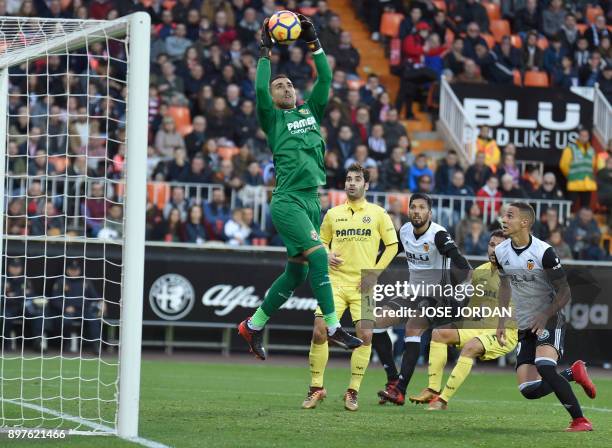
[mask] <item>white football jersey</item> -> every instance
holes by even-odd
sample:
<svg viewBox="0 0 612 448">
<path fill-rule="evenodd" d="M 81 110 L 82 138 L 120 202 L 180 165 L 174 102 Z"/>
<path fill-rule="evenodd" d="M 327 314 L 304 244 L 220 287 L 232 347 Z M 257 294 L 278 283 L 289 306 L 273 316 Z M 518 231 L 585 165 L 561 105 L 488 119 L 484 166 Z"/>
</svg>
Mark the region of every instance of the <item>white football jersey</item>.
<svg viewBox="0 0 612 448">
<path fill-rule="evenodd" d="M 534 316 L 548 307 L 552 302 L 556 294 L 555 290 L 550 280 L 552 273 L 556 275 L 564 275 L 560 261 L 552 247 L 547 243 L 531 235 L 530 242 L 526 247 L 518 249 L 513 246 L 510 237 L 495 247 L 495 252 L 501 276 L 510 277 L 511 295 L 519 329 L 529 329 Z"/>
<path fill-rule="evenodd" d="M 417 237 L 414 233 L 414 227 L 409 221 L 400 228 L 400 239 L 403 245 L 409 269 L 409 283 L 413 284 L 436 285 L 444 285 L 450 283 L 450 260 L 447 256 L 443 255 L 445 244 L 454 245 L 452 238 L 444 227 L 436 223 L 432 222 L 426 232 Z"/>
</svg>

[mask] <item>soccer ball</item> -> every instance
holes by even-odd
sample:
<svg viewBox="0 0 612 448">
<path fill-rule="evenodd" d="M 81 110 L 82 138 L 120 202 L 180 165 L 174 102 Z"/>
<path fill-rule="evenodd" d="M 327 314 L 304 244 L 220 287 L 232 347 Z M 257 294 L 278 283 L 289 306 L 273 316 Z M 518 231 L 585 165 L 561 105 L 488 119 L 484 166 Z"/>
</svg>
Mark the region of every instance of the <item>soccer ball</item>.
<svg viewBox="0 0 612 448">
<path fill-rule="evenodd" d="M 287 45 L 291 44 L 297 40 L 301 32 L 301 24 L 296 14 L 287 10 L 283 10 L 275 13 L 270 17 L 268 24 L 268 28 L 275 41 L 281 44 Z"/>
</svg>

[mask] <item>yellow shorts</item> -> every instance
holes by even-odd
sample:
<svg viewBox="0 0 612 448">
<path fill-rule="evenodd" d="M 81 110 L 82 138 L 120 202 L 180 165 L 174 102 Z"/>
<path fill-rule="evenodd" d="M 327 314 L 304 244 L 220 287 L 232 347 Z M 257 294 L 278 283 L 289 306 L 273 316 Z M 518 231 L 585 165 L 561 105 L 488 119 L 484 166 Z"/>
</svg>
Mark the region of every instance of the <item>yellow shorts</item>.
<svg viewBox="0 0 612 448">
<path fill-rule="evenodd" d="M 474 338 L 478 338 L 482 344 L 485 350 L 485 354 L 478 359 L 484 360 L 494 360 L 511 352 L 516 347 L 518 340 L 518 331 L 515 329 L 506 329 L 506 345 L 502 347 L 499 343 L 497 339 L 495 330 L 471 329 L 458 329 L 459 337 L 460 342 L 458 346 L 460 349 L 469 341 Z"/>
<path fill-rule="evenodd" d="M 360 320 L 369 320 L 374 321 L 373 306 L 374 306 L 372 298 L 366 295 L 362 299 L 362 294 L 358 286 L 332 286 L 336 314 L 340 320 L 347 308 L 349 309 L 352 322 L 354 323 Z M 323 316 L 321 309 L 318 306 L 315 312 L 315 316 L 319 317 Z M 362 304 L 366 304 L 365 308 Z"/>
</svg>

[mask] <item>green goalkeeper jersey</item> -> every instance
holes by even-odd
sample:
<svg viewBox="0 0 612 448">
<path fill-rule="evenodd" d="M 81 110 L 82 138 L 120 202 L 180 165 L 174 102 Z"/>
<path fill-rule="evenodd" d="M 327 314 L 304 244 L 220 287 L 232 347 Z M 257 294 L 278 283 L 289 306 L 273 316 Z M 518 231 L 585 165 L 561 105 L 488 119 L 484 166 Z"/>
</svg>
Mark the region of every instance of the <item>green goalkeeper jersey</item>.
<svg viewBox="0 0 612 448">
<path fill-rule="evenodd" d="M 257 67 L 256 85 L 257 115 L 261 126 L 267 137 L 269 145 L 272 150 L 276 176 L 276 187 L 273 193 L 286 192 L 316 187 L 326 184 L 324 163 L 325 143 L 320 131 L 320 125 L 327 105 L 332 76 L 325 53 L 321 49 L 312 54 L 318 75 L 309 98 L 304 104 L 291 109 L 280 109 L 274 106 L 269 88 L 271 73 L 269 58 L 260 58 Z"/>
</svg>

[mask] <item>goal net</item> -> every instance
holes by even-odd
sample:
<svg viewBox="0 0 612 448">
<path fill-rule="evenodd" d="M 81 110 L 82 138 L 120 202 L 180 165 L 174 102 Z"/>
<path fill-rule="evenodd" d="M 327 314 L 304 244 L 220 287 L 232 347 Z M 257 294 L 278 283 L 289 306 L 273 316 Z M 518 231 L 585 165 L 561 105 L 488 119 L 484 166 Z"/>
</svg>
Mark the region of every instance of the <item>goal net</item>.
<svg viewBox="0 0 612 448">
<path fill-rule="evenodd" d="M 85 433 L 117 433 L 128 438 L 137 435 L 146 186 L 143 167 L 146 162 L 148 71 L 150 20 L 146 14 L 140 13 L 112 21 L 57 20 L 34 18 L 0 17 L 0 157 L 1 198 L 0 251 L 2 255 L 0 294 L 0 424 L 4 429 L 13 427 L 70 430 Z"/>
</svg>

